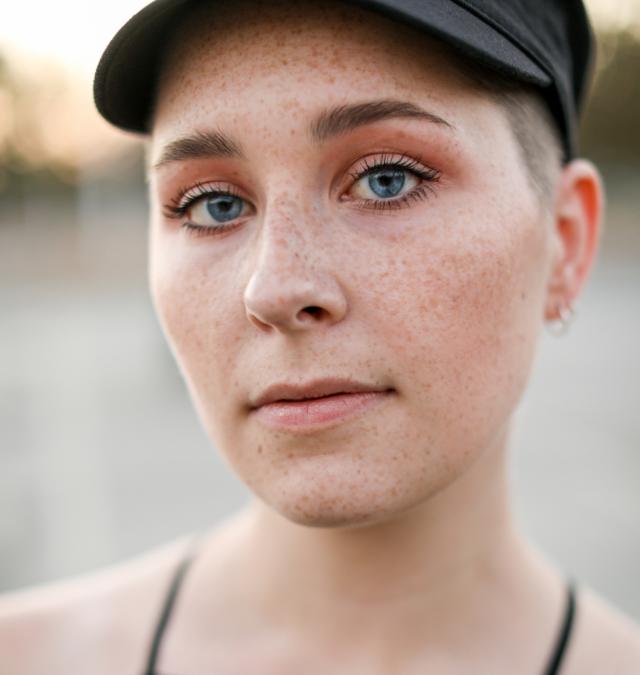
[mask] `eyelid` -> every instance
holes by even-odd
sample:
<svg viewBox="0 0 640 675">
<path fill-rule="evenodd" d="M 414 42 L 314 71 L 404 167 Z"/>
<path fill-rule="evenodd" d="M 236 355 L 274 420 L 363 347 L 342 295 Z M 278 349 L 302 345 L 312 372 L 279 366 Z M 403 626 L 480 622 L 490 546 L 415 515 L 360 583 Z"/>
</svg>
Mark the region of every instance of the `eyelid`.
<svg viewBox="0 0 640 675">
<path fill-rule="evenodd" d="M 386 166 L 392 167 L 403 168 L 413 172 L 417 175 L 438 175 L 441 173 L 436 169 L 431 167 L 418 157 L 413 157 L 405 153 L 380 152 L 368 155 L 359 160 L 354 166 L 354 169 L 348 172 L 355 181 L 368 173 Z"/>
<path fill-rule="evenodd" d="M 383 152 L 363 157 L 354 164 L 352 170 L 348 172 L 350 179 L 349 185 L 341 190 L 339 200 L 347 205 L 360 209 L 365 209 L 375 213 L 382 214 L 410 206 L 414 202 L 426 200 L 431 194 L 436 194 L 436 184 L 440 182 L 442 172 L 428 165 L 423 161 L 403 153 L 395 153 Z M 349 196 L 350 191 L 361 181 L 369 175 L 374 174 L 378 171 L 386 168 L 400 170 L 411 173 L 420 183 L 404 194 L 389 199 L 379 198 L 355 198 Z"/>
<path fill-rule="evenodd" d="M 177 208 L 183 208 L 194 203 L 198 198 L 214 194 L 225 194 L 235 196 L 246 200 L 240 193 L 235 185 L 222 181 L 218 182 L 213 181 L 209 182 L 198 182 L 188 188 L 180 190 L 175 200 Z"/>
<path fill-rule="evenodd" d="M 386 150 L 369 154 L 352 163 L 346 173 L 350 180 L 345 190 L 344 182 L 340 192 L 339 201 L 350 201 L 344 198 L 345 192 L 365 176 L 386 167 L 403 169 L 422 179 L 422 187 L 434 192 L 436 190 L 429 184 L 439 182 L 441 175 L 439 170 L 428 165 L 418 156 L 412 156 L 406 153 Z M 178 190 L 176 195 L 164 206 L 163 213 L 167 219 L 183 219 L 189 210 L 203 197 L 214 195 L 229 195 L 243 200 L 248 208 L 255 211 L 255 207 L 251 200 L 232 182 L 211 180 L 209 181 L 198 181 Z M 408 201 L 405 196 L 391 199 L 369 200 L 372 207 L 374 202 L 380 201 L 380 210 L 384 209 L 385 204 L 391 208 L 399 206 L 401 200 Z"/>
<path fill-rule="evenodd" d="M 201 199 L 208 196 L 228 195 L 242 199 L 249 208 L 254 209 L 253 204 L 235 184 L 225 181 L 198 181 L 178 190 L 175 196 L 171 197 L 168 203 L 164 204 L 163 211 L 163 215 L 168 219 L 181 219 L 185 217 L 187 212 Z"/>
<path fill-rule="evenodd" d="M 422 185 L 427 186 L 434 192 L 432 184 L 439 183 L 443 173 L 438 169 L 430 166 L 420 159 L 401 152 L 395 153 L 386 151 L 378 153 L 372 153 L 358 160 L 347 173 L 350 180 L 347 186 L 342 182 L 339 199 L 341 201 L 349 201 L 343 197 L 359 181 L 371 173 L 386 167 L 403 169 L 422 179 Z M 392 204 L 394 200 L 380 200 L 388 204 Z"/>
</svg>

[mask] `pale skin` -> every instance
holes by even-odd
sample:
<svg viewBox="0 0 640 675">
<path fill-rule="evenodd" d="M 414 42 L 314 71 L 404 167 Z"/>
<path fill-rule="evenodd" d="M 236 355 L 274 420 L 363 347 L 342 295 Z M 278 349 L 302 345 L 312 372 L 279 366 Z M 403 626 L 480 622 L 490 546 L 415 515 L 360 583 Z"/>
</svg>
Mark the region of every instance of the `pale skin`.
<svg viewBox="0 0 640 675">
<path fill-rule="evenodd" d="M 584 159 L 551 168 L 554 189 L 547 203 L 533 190 L 513 135 L 498 104 L 465 85 L 436 47 L 425 49 L 424 38 L 385 19 L 355 10 L 319 5 L 314 9 L 280 8 L 226 17 L 224 34 L 211 41 L 205 20 L 186 27 L 162 82 L 150 145 L 150 281 L 154 303 L 208 435 L 257 498 L 242 512 L 210 533 L 187 581 L 162 654 L 161 671 L 167 673 L 353 674 L 540 675 L 562 618 L 565 579 L 521 534 L 511 515 L 507 471 L 510 421 L 525 387 L 542 325 L 579 297 L 595 257 L 602 209 L 602 189 L 596 169 Z M 8 597 L 0 610 L 0 654 L 12 673 L 140 673 L 152 625 L 169 578 L 186 545 L 183 540 L 141 560 L 62 587 Z M 269 427 L 250 405 L 273 382 L 302 383 L 325 377 L 349 378 L 388 390 L 373 407 L 306 431 Z M 562 675 L 634 675 L 640 667 L 640 638 L 636 625 L 581 586 L 578 621 Z M 194 233 L 183 226 L 187 220 L 213 224 L 200 200 L 183 218 L 166 218 L 162 207 L 195 184 L 236 194 L 243 210 L 224 233 Z M 429 115 L 389 115 L 318 137 L 308 131 L 326 110 L 375 101 L 406 102 Z M 387 210 L 373 208 L 367 180 L 357 175 L 379 162 L 405 162 L 405 194 L 422 186 L 425 193 Z M 167 155 L 167 148 L 178 139 L 213 130 L 234 142 L 240 152 L 194 157 Z"/>
</svg>

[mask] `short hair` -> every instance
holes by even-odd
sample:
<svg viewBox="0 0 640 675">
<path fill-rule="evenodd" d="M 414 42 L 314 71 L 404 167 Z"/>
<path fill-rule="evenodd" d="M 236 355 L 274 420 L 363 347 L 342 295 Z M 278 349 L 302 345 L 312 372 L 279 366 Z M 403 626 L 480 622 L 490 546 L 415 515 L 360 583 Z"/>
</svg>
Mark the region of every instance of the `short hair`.
<svg viewBox="0 0 640 675">
<path fill-rule="evenodd" d="M 491 97 L 503 110 L 516 143 L 530 183 L 542 201 L 549 203 L 552 196 L 554 177 L 564 162 L 564 152 L 561 134 L 540 89 L 530 84 L 518 81 L 458 53 L 445 46 L 455 64 L 465 80 L 481 92 Z"/>
</svg>

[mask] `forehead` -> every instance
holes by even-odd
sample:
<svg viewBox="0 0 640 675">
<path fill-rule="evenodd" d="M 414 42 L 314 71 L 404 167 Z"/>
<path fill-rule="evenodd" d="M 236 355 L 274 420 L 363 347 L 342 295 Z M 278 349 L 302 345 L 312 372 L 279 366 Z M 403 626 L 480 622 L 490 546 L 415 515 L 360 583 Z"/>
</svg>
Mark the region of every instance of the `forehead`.
<svg viewBox="0 0 640 675">
<path fill-rule="evenodd" d="M 347 65 L 343 60 L 345 56 L 358 54 L 364 47 L 374 62 L 385 53 L 398 54 L 406 52 L 407 42 L 415 45 L 422 36 L 416 29 L 375 12 L 332 0 L 293 3 L 273 1 L 240 0 L 236 3 L 226 3 L 219 7 L 203 4 L 197 6 L 186 15 L 172 42 L 168 60 L 175 66 L 188 58 L 191 66 L 196 67 L 199 59 L 206 59 L 212 51 L 224 57 L 227 65 L 242 63 L 246 65 L 249 56 L 264 66 L 277 69 L 283 60 L 298 54 L 304 45 L 309 55 L 316 58 L 315 66 L 334 69 Z"/>
<path fill-rule="evenodd" d="M 167 53 L 159 86 L 155 122 L 161 121 L 178 109 L 182 117 L 204 104 L 209 111 L 223 102 L 225 109 L 238 111 L 250 105 L 244 92 L 260 90 L 261 103 L 266 98 L 313 103 L 313 96 L 332 97 L 371 98 L 373 93 L 383 89 L 386 95 L 401 95 L 405 99 L 416 94 L 435 100 L 446 100 L 452 93 L 460 96 L 469 95 L 471 88 L 452 59 L 450 51 L 414 28 L 381 15 L 339 2 L 241 2 L 215 9 L 208 5 L 202 5 L 186 17 Z"/>
</svg>

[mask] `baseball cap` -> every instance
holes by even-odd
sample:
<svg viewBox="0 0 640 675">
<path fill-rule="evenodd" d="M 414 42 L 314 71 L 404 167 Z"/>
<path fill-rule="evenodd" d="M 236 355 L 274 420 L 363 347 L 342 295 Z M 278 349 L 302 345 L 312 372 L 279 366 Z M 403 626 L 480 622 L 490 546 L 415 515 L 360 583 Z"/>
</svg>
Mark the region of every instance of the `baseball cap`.
<svg viewBox="0 0 640 675">
<path fill-rule="evenodd" d="M 349 4 L 362 7 L 408 24 L 443 41 L 459 52 L 503 75 L 538 88 L 548 106 L 563 141 L 565 160 L 575 156 L 578 118 L 588 87 L 593 64 L 594 36 L 582 0 L 344 0 Z M 115 35 L 103 53 L 96 70 L 94 82 L 94 98 L 97 109 L 107 121 L 124 130 L 149 134 L 157 83 L 166 46 L 184 15 L 197 4 L 204 2 L 222 4 L 226 0 L 155 0 L 132 17 Z"/>
</svg>

